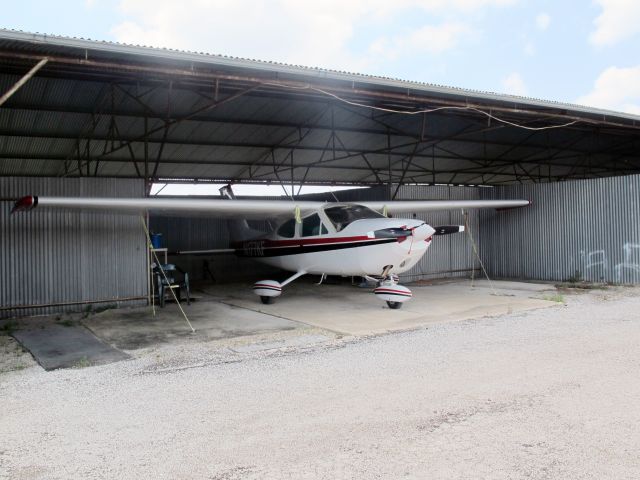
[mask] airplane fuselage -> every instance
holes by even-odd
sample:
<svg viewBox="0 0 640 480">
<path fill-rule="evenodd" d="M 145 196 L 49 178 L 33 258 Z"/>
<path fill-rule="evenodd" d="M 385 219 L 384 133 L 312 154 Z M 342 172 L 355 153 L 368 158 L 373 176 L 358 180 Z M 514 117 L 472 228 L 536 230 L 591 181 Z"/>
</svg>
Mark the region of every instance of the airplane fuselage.
<svg viewBox="0 0 640 480">
<path fill-rule="evenodd" d="M 285 233 L 294 234 L 291 239 L 277 233 L 283 231 L 282 226 L 272 234 L 235 244 L 236 252 L 239 256 L 250 257 L 264 263 L 293 272 L 303 271 L 307 273 L 351 276 L 378 275 L 388 266 L 392 266 L 387 272 L 399 274 L 412 268 L 422 257 L 430 245 L 435 230 L 420 220 L 379 217 L 353 220 L 342 228 L 321 210 L 315 214 L 320 222 L 318 230 L 324 233 L 313 235 L 305 235 L 305 222 L 309 217 L 302 219 L 299 226 L 294 225 L 293 230 Z"/>
</svg>

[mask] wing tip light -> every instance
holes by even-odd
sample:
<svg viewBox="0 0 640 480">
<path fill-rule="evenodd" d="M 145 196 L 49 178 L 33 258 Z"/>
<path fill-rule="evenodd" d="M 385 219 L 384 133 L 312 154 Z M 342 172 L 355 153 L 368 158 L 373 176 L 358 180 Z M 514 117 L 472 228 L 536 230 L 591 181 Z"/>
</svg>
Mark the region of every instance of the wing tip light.
<svg viewBox="0 0 640 480">
<path fill-rule="evenodd" d="M 11 215 L 18 212 L 26 211 L 30 210 L 36 207 L 38 203 L 38 196 L 24 196 L 16 201 L 11 211 Z"/>
</svg>

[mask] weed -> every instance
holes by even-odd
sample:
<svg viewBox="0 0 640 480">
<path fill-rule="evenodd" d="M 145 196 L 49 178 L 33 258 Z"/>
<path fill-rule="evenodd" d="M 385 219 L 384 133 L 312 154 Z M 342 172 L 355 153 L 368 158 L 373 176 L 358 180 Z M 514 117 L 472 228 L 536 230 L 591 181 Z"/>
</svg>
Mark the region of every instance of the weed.
<svg viewBox="0 0 640 480">
<path fill-rule="evenodd" d="M 85 368 L 91 366 L 91 363 L 87 357 L 82 357 L 78 360 L 77 360 L 73 366 L 73 368 Z"/>
<path fill-rule="evenodd" d="M 0 334 L 9 335 L 15 331 L 17 327 L 17 323 L 15 321 L 9 320 L 0 327 Z"/>
<path fill-rule="evenodd" d="M 107 303 L 105 304 L 97 305 L 93 307 L 92 312 L 95 313 L 99 313 L 108 310 L 112 309 L 117 308 L 117 303 Z"/>
<path fill-rule="evenodd" d="M 545 300 L 559 303 L 563 303 L 565 302 L 564 297 L 562 294 L 558 293 L 551 295 L 546 295 L 542 298 Z"/>
<path fill-rule="evenodd" d="M 69 327 L 74 326 L 74 322 L 70 319 L 66 318 L 68 319 L 60 320 L 57 323 L 64 326 Z"/>
<path fill-rule="evenodd" d="M 578 270 L 576 270 L 573 275 L 568 278 L 567 281 L 570 283 L 578 283 L 582 281 L 583 280 L 582 275 L 582 273 Z"/>
</svg>

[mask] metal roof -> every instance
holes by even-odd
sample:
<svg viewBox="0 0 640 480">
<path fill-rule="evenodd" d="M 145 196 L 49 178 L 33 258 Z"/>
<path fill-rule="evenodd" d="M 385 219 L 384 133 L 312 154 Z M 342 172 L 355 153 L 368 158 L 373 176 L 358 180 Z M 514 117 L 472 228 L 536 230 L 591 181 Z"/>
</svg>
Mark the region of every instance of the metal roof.
<svg viewBox="0 0 640 480">
<path fill-rule="evenodd" d="M 546 181 L 640 173 L 640 116 L 553 102 L 336 71 L 221 56 L 5 30 L 0 30 L 0 93 L 6 92 L 43 57 L 49 61 L 0 108 L 0 175 L 142 177 L 152 180 L 171 179 L 182 181 L 268 181 L 361 184 L 406 183 L 494 184 Z"/>
</svg>

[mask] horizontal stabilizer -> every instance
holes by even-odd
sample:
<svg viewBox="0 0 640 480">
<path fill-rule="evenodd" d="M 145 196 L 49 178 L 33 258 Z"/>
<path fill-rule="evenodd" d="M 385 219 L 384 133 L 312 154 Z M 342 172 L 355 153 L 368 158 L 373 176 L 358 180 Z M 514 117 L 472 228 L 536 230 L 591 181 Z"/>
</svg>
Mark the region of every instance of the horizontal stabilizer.
<svg viewBox="0 0 640 480">
<path fill-rule="evenodd" d="M 236 249 L 208 249 L 204 250 L 185 250 L 181 251 L 169 252 L 170 254 L 175 255 L 217 255 L 230 254 L 235 253 Z"/>
<path fill-rule="evenodd" d="M 447 226 L 440 226 L 432 227 L 436 230 L 435 231 L 434 235 L 446 235 L 455 233 L 464 232 L 465 228 L 464 226 L 453 225 L 449 225 Z"/>
</svg>

